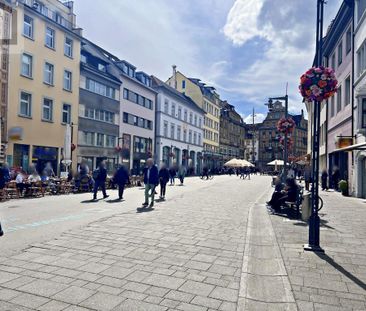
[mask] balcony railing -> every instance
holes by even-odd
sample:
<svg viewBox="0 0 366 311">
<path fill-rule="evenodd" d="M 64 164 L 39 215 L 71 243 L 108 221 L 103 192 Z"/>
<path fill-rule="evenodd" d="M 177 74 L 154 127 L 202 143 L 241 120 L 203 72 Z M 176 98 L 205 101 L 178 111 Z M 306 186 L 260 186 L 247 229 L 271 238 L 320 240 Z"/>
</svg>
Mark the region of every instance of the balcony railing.
<svg viewBox="0 0 366 311">
<path fill-rule="evenodd" d="M 43 15 L 44 16 L 49 19 L 66 28 L 70 30 L 72 30 L 76 28 L 76 26 L 65 18 L 59 13 L 49 8 L 42 3 L 35 0 L 20 0 L 19 2 Z M 60 2 L 64 5 L 66 4 L 61 1 L 58 2 Z"/>
</svg>

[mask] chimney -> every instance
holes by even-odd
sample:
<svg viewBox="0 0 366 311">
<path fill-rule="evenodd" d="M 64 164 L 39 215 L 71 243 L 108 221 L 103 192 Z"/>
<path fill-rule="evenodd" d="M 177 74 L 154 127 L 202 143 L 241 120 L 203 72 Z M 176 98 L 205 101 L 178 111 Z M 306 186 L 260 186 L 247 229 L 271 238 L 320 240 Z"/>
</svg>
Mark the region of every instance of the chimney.
<svg viewBox="0 0 366 311">
<path fill-rule="evenodd" d="M 177 89 L 177 83 L 176 70 L 177 66 L 176 65 L 172 65 L 173 72 L 172 79 L 172 84 L 171 86 L 175 89 Z"/>
</svg>

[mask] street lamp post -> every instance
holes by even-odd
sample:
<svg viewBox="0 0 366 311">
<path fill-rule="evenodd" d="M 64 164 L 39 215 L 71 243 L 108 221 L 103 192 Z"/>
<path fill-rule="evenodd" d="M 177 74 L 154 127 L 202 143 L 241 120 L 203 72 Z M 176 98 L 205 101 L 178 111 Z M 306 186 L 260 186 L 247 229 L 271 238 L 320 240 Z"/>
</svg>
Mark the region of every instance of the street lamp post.
<svg viewBox="0 0 366 311">
<path fill-rule="evenodd" d="M 252 162 L 254 166 L 255 164 L 255 118 L 256 114 L 255 116 L 255 110 L 253 106 L 252 123 L 252 127 L 253 125 L 252 130 Z"/>
<path fill-rule="evenodd" d="M 313 129 L 312 152 L 312 174 L 313 182 L 311 192 L 312 200 L 311 198 L 312 209 L 312 213 L 309 219 L 309 244 L 303 246 L 305 251 L 325 252 L 320 246 L 320 219 L 318 214 L 319 200 L 318 191 L 319 193 L 319 160 L 320 126 L 320 122 L 321 102 L 317 101 L 313 101 Z M 316 41 L 316 66 L 318 67 L 322 65 L 322 49 L 323 27 L 324 0 L 317 0 L 317 18 Z"/>
<path fill-rule="evenodd" d="M 120 146 L 120 141 L 122 141 L 121 156 L 121 161 L 123 165 L 123 151 L 124 141 L 124 137 L 118 137 L 118 146 Z M 119 162 L 119 159 L 116 161 Z"/>
</svg>

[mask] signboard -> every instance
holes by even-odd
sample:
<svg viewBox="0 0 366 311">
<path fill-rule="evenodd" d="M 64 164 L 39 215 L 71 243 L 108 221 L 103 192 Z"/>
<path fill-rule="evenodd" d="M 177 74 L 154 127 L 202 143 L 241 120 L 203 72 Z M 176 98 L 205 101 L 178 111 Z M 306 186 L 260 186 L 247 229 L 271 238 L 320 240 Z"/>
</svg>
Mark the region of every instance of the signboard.
<svg viewBox="0 0 366 311">
<path fill-rule="evenodd" d="M 353 138 L 351 137 L 338 137 L 338 139 L 336 141 L 336 145 L 337 149 L 340 149 L 348 147 L 353 145 Z"/>
<path fill-rule="evenodd" d="M 23 136 L 24 132 L 22 127 L 11 127 L 8 132 L 8 136 L 10 140 L 18 141 L 23 139 Z"/>
</svg>

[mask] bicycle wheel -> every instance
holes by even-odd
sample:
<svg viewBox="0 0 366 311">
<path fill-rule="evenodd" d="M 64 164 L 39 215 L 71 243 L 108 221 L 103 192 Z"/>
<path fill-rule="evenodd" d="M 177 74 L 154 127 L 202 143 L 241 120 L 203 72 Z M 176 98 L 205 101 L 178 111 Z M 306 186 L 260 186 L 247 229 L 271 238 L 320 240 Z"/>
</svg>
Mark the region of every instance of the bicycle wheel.
<svg viewBox="0 0 366 311">
<path fill-rule="evenodd" d="M 318 207 L 318 211 L 320 211 L 323 207 L 324 203 L 322 198 L 319 196 L 318 195 L 318 200 L 319 202 Z"/>
</svg>

